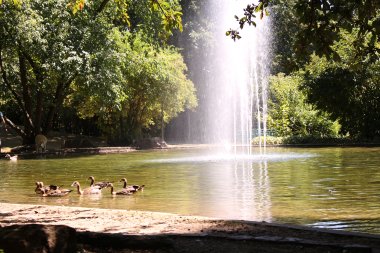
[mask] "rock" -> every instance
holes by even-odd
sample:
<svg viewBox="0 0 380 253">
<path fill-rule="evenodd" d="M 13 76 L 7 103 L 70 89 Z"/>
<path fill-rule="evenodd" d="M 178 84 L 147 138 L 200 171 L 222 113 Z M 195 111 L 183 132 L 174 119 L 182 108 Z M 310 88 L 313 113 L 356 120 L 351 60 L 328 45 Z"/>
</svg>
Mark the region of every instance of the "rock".
<svg viewBox="0 0 380 253">
<path fill-rule="evenodd" d="M 76 236 L 76 230 L 70 227 L 62 225 L 52 225 L 30 224 L 25 225 L 14 225 L 0 228 L 0 248 L 6 253 L 14 253 L 18 252 L 27 253 L 77 253 Z"/>
</svg>

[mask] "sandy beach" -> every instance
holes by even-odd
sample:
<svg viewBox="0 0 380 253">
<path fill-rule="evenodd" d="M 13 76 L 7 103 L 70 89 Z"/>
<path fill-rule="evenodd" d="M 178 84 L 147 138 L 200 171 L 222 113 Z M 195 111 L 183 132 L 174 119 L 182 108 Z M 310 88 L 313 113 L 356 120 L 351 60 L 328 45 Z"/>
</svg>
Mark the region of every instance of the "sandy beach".
<svg viewBox="0 0 380 253">
<path fill-rule="evenodd" d="M 13 225 L 39 224 L 46 225 L 64 225 L 72 227 L 77 231 L 81 252 L 115 252 L 119 253 L 130 252 L 246 252 L 344 252 L 380 252 L 380 236 L 376 235 L 336 231 L 285 224 L 276 224 L 261 222 L 215 219 L 204 217 L 179 215 L 167 213 L 126 210 L 118 210 L 91 208 L 59 206 L 0 203 L 0 227 L 4 228 Z M 117 250 L 111 247 L 118 245 Z"/>
<path fill-rule="evenodd" d="M 27 224 L 32 223 L 56 225 L 66 225 L 74 228 L 78 231 L 102 232 L 141 235 L 147 235 L 175 233 L 179 234 L 186 233 L 200 233 L 218 226 L 222 222 L 217 220 L 204 217 L 188 216 L 183 216 L 165 213 L 136 211 L 87 208 L 77 207 L 55 206 L 40 205 L 18 204 L 0 203 L 0 225 L 4 226 L 12 224 Z"/>
</svg>

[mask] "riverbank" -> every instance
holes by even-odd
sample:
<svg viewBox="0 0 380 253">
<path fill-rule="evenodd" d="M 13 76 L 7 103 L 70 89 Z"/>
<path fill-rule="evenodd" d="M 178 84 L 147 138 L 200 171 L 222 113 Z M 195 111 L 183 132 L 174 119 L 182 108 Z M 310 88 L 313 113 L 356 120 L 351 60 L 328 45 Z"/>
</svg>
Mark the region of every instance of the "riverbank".
<svg viewBox="0 0 380 253">
<path fill-rule="evenodd" d="M 66 155 L 99 154 L 122 153 L 132 152 L 137 150 L 136 147 L 128 146 L 123 146 L 119 147 L 113 146 L 108 146 L 105 139 L 98 137 L 71 135 L 61 135 L 58 133 L 52 133 L 48 136 L 47 149 L 43 155 L 46 157 L 52 157 Z M 34 151 L 34 147 L 29 148 L 22 146 L 22 138 L 9 132 L 0 134 L 2 146 L 1 152 L 3 156 L 8 153 L 17 154 L 19 159 L 25 159 L 34 158 L 38 155 Z M 217 147 L 217 145 L 207 144 L 169 144 L 165 147 L 168 149 L 176 149 L 207 148 Z"/>
<path fill-rule="evenodd" d="M 119 210 L 73 207 L 0 203 L 0 226 L 4 228 L 11 225 L 20 224 L 67 225 L 77 230 L 78 243 L 83 250 L 79 252 L 233 252 L 348 252 L 380 252 L 380 236 L 366 234 L 310 228 L 302 226 L 285 225 L 260 222 L 225 220 L 214 219 L 205 217 L 179 215 L 164 213 L 129 210 Z M 115 248 L 115 244 L 121 246 Z"/>
<path fill-rule="evenodd" d="M 136 147 L 128 146 L 115 147 L 109 146 L 104 138 L 78 135 L 62 135 L 56 132 L 52 132 L 48 137 L 47 149 L 44 153 L 44 157 L 49 158 L 53 158 L 57 156 L 76 155 L 82 155 L 120 153 L 125 153 L 137 150 Z M 313 138 L 290 138 L 274 137 L 268 136 L 266 140 L 267 142 L 266 147 L 285 147 L 289 148 L 296 147 L 308 148 L 323 147 L 380 147 L 380 141 L 367 142 L 363 142 L 340 138 L 315 139 Z M 37 155 L 34 151 L 34 147 L 25 148 L 22 144 L 22 139 L 21 137 L 10 132 L 6 133 L 1 133 L 0 136 L 2 142 L 2 146 L 0 158 L 4 156 L 8 153 L 18 154 L 19 159 L 23 159 L 36 158 Z M 168 149 L 181 149 L 204 148 L 217 148 L 221 146 L 214 144 L 182 144 L 175 143 L 171 144 L 167 144 L 165 148 Z M 258 146 L 259 138 L 256 137 L 252 142 L 253 146 Z"/>
</svg>

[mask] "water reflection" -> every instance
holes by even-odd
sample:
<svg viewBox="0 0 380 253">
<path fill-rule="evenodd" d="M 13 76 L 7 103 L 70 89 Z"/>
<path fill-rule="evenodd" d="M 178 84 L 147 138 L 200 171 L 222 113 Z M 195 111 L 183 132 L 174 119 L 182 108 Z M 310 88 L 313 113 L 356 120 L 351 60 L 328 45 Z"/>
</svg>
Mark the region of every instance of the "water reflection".
<svg viewBox="0 0 380 253">
<path fill-rule="evenodd" d="M 199 215 L 222 218 L 307 224 L 311 226 L 328 227 L 375 233 L 380 233 L 380 172 L 377 167 L 380 162 L 380 148 L 354 148 L 268 149 L 268 155 L 234 156 L 220 152 L 215 154 L 213 149 L 197 149 L 137 152 L 124 154 L 101 155 L 59 159 L 18 160 L 16 164 L 0 159 L 0 201 L 7 202 L 108 208 L 157 211 L 191 215 Z M 46 184 L 54 184 L 69 188 L 73 181 L 78 181 L 85 187 L 89 186 L 88 176 L 94 176 L 98 181 L 113 181 L 116 190 L 121 188 L 120 178 L 126 177 L 131 184 L 146 184 L 145 191 L 132 196 L 112 196 L 108 188 L 99 196 L 80 196 L 75 189 L 68 196 L 61 198 L 43 198 L 34 194 L 35 182 L 42 181 Z"/>
<path fill-rule="evenodd" d="M 239 218 L 246 219 L 251 219 L 259 221 L 265 221 L 269 222 L 272 218 L 271 211 L 270 188 L 270 180 L 268 174 L 268 164 L 266 160 L 263 160 L 258 163 L 246 162 L 243 161 L 242 164 L 235 163 L 235 177 L 234 179 L 236 188 L 235 191 L 235 199 L 237 210 L 239 210 Z"/>
</svg>

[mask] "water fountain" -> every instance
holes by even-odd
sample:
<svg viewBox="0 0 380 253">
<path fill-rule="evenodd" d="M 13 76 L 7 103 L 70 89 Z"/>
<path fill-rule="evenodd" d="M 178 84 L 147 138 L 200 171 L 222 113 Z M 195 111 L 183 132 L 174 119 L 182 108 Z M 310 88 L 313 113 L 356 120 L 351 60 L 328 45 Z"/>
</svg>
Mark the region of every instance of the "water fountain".
<svg viewBox="0 0 380 253">
<path fill-rule="evenodd" d="M 214 55 L 210 54 L 206 57 L 205 61 L 208 66 L 212 66 L 207 84 L 212 87 L 207 97 L 210 115 L 207 119 L 209 142 L 220 143 L 230 143 L 244 147 L 244 153 L 251 154 L 251 140 L 254 135 L 264 135 L 263 142 L 260 141 L 260 153 L 265 151 L 267 104 L 267 86 L 269 71 L 269 21 L 267 16 L 262 20 L 257 19 L 257 27 L 246 27 L 241 31 L 242 39 L 235 42 L 224 35 L 229 28 L 235 29 L 238 25 L 233 15 L 241 15 L 245 6 L 253 1 L 239 0 L 220 0 L 218 1 L 209 1 L 210 16 L 214 23 L 215 48 L 213 49 Z"/>
</svg>

